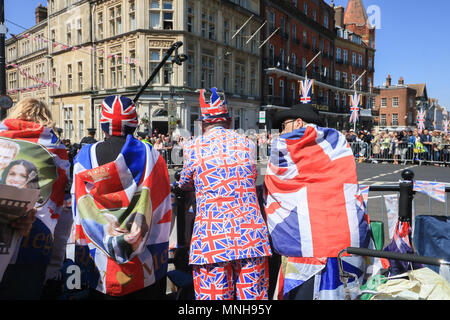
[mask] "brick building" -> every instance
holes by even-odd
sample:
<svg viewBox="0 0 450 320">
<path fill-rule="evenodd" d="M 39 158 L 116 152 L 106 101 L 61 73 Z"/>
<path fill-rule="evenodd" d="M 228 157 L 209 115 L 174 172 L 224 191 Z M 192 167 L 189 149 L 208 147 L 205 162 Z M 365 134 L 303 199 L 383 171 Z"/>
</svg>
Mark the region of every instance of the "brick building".
<svg viewBox="0 0 450 320">
<path fill-rule="evenodd" d="M 375 41 L 375 28 L 368 25 L 366 12 L 360 0 L 350 0 L 346 9 L 328 4 L 322 0 L 289 1 L 285 0 L 275 1 L 267 0 L 262 2 L 261 11 L 268 23 L 265 34 L 266 38 L 279 27 L 278 32 L 270 38 L 262 53 L 264 75 L 261 86 L 263 97 L 263 107 L 270 114 L 299 103 L 299 81 L 304 80 L 305 76 L 315 80 L 311 103 L 320 111 L 326 126 L 340 129 L 349 127 L 350 110 L 348 97 L 354 93 L 353 82 L 363 74 L 355 90 L 363 96 L 362 102 L 361 123 L 362 127 L 370 127 L 372 119 L 370 109 L 374 96 L 372 90 L 374 75 Z M 318 57 L 306 68 L 304 67 L 319 53 Z"/>
<path fill-rule="evenodd" d="M 374 114 L 377 115 L 373 118 L 380 129 L 401 129 L 406 128 L 411 129 L 416 126 L 417 109 L 416 108 L 416 100 L 417 90 L 411 86 L 405 85 L 403 77 L 399 79 L 397 84 L 392 84 L 392 80 L 389 74 L 386 79 L 386 83 L 382 86 L 376 88 L 375 92 L 379 93 L 375 99 Z"/>
</svg>

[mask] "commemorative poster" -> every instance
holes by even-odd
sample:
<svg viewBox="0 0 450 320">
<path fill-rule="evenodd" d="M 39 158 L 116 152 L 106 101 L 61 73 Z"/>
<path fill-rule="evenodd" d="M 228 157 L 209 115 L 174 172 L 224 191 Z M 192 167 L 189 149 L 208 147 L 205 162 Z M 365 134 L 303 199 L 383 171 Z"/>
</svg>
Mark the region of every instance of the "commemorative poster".
<svg viewBox="0 0 450 320">
<path fill-rule="evenodd" d="M 20 218 L 26 216 L 31 208 L 43 206 L 47 202 L 50 196 L 52 184 L 57 177 L 57 170 L 52 155 L 42 146 L 38 144 L 22 140 L 5 138 L 1 137 L 0 140 L 0 280 L 6 268 L 17 248 L 21 239 L 10 225 L 12 221 Z"/>
</svg>

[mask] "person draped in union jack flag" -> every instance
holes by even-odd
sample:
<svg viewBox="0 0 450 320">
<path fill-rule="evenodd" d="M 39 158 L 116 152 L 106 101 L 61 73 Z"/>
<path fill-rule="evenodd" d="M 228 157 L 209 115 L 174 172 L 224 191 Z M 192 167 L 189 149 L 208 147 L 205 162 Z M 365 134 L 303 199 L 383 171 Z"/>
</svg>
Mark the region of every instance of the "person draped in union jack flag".
<svg viewBox="0 0 450 320">
<path fill-rule="evenodd" d="M 201 117 L 203 134 L 186 144 L 183 151 L 184 163 L 178 186 L 185 190 L 195 189 L 197 207 L 190 247 L 189 262 L 193 267 L 194 288 L 196 300 L 247 300 L 268 299 L 268 258 L 271 254 L 267 227 L 258 204 L 255 182 L 257 177 L 256 164 L 256 151 L 254 143 L 245 137 L 230 130 L 231 120 L 226 103 L 219 98 L 216 88 L 212 88 L 210 102 L 205 101 L 205 90 L 201 89 L 200 96 Z"/>
<path fill-rule="evenodd" d="M 14 164 L 16 179 L 23 175 L 27 178 L 26 184 L 20 187 L 44 190 L 49 190 L 41 194 L 42 199 L 24 217 L 14 220 L 11 224 L 19 236 L 17 244 L 9 261 L 6 256 L 0 254 L 0 300 L 6 299 L 11 300 L 35 300 L 40 299 L 46 285 L 59 276 L 59 271 L 62 267 L 66 241 L 69 235 L 72 218 L 64 200 L 68 192 L 68 178 L 70 167 L 66 150 L 56 133 L 55 126 L 50 109 L 44 102 L 33 98 L 26 98 L 19 101 L 0 125 L 0 137 L 4 145 L 7 149 L 2 148 L 2 157 L 8 156 L 6 160 L 11 165 L 6 168 L 2 167 L 7 163 L 2 163 L 1 167 L 4 171 Z M 45 163 L 39 161 L 41 149 L 49 157 Z M 19 150 L 14 145 L 20 146 L 22 160 L 17 158 Z M 4 262 L 9 263 L 7 270 L 1 270 Z M 14 152 L 9 155 L 5 154 L 7 150 Z M 10 184 L 4 179 L 3 183 Z M 12 161 L 14 157 L 18 161 Z"/>
<path fill-rule="evenodd" d="M 134 138 L 133 134 L 138 124 L 138 118 L 134 101 L 127 97 L 114 95 L 105 98 L 102 104 L 100 123 L 106 138 L 105 141 L 84 145 L 74 160 L 74 176 L 72 188 L 72 196 L 74 223 L 74 240 L 77 245 L 78 253 L 72 258 L 89 276 L 90 297 L 96 299 L 157 299 L 165 295 L 171 213 L 170 184 L 166 163 L 159 152 L 150 145 Z M 94 268 L 90 270 L 78 257 L 82 251 L 88 254 Z"/>
<path fill-rule="evenodd" d="M 279 275 L 277 295 L 278 299 L 310 300 L 315 299 L 343 299 L 343 285 L 339 280 L 337 257 L 340 251 L 348 247 L 368 247 L 370 239 L 370 232 L 363 195 L 358 185 L 356 166 L 352 151 L 344 135 L 334 129 L 321 127 L 322 121 L 316 109 L 308 104 L 300 104 L 277 114 L 274 119 L 274 128 L 281 128 L 281 135 L 273 141 L 264 182 L 265 196 L 263 201 L 274 252 L 282 256 Z M 363 259 L 359 257 L 345 257 L 343 263 L 344 270 L 357 275 L 360 280 L 363 276 L 365 268 Z"/>
</svg>

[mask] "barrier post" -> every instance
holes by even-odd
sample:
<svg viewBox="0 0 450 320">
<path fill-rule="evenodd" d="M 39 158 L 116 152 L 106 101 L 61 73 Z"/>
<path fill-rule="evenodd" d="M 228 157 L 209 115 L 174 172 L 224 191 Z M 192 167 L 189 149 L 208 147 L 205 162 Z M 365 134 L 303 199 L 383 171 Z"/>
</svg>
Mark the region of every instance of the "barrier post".
<svg viewBox="0 0 450 320">
<path fill-rule="evenodd" d="M 412 202 L 414 198 L 413 184 L 414 174 L 413 170 L 405 169 L 401 175 L 403 180 L 400 181 L 399 186 L 399 220 L 406 222 L 411 222 L 412 218 Z"/>
</svg>

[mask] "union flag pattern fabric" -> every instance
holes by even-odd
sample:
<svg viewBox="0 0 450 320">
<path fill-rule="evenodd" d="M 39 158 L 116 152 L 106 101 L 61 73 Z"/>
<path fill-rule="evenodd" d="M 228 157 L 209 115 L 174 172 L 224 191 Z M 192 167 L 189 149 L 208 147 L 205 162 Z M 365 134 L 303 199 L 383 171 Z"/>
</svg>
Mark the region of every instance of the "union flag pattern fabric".
<svg viewBox="0 0 450 320">
<path fill-rule="evenodd" d="M 130 98 L 122 96 L 107 96 L 102 103 L 102 109 L 100 122 L 101 124 L 102 130 L 110 135 L 117 136 L 125 136 L 128 134 L 132 134 L 138 125 L 138 122 L 135 104 Z"/>
<path fill-rule="evenodd" d="M 166 275 L 167 269 L 169 237 L 171 220 L 171 207 L 170 184 L 166 163 L 160 154 L 148 144 L 141 142 L 129 135 L 121 151 L 115 161 L 102 165 L 98 165 L 96 154 L 96 147 L 98 143 L 84 146 L 74 160 L 74 182 L 72 186 L 72 199 L 75 230 L 74 236 L 77 246 L 86 246 L 95 267 L 91 272 L 91 279 L 98 279 L 93 288 L 99 291 L 114 296 L 121 296 L 139 290 L 152 284 Z M 75 263 L 83 265 L 83 261 L 78 261 L 75 256 Z M 81 267 L 86 270 L 86 264 Z"/>
<path fill-rule="evenodd" d="M 341 250 L 348 247 L 368 247 L 370 239 L 370 231 L 363 197 L 359 189 L 355 163 L 352 151 L 344 136 L 336 130 L 312 125 L 308 126 L 283 135 L 273 141 L 265 179 L 266 196 L 265 201 L 265 210 L 274 250 L 283 255 L 291 257 L 336 257 Z"/>
<path fill-rule="evenodd" d="M 268 261 L 267 257 L 252 258 L 211 264 L 201 266 L 197 265 L 193 267 L 195 295 L 196 300 L 267 300 L 268 296 L 269 276 Z"/>
<path fill-rule="evenodd" d="M 241 259 L 267 256 L 271 255 L 267 226 L 261 214 L 256 192 L 255 183 L 257 176 L 255 157 L 256 156 L 255 144 L 245 137 L 222 127 L 215 127 L 204 134 L 187 143 L 184 148 L 184 165 L 181 175 L 179 184 L 182 189 L 191 189 L 195 187 L 197 208 L 190 248 L 189 264 L 208 264 Z"/>
<path fill-rule="evenodd" d="M 53 238 L 56 226 L 60 215 L 65 214 L 65 203 L 64 198 L 70 172 L 70 165 L 66 149 L 52 129 L 33 122 L 15 119 L 6 119 L 0 125 L 0 136 L 6 138 L 23 140 L 40 145 L 46 149 L 52 156 L 57 172 L 57 178 L 52 184 L 49 199 L 42 205 L 37 208 L 36 220 L 28 238 L 31 239 L 36 236 L 40 238 L 49 239 Z M 29 246 L 21 246 L 19 252 L 11 262 L 12 263 L 48 264 L 50 257 L 49 250 L 43 250 L 42 245 L 40 250 Z M 51 241 L 47 244 L 51 247 Z"/>
</svg>

